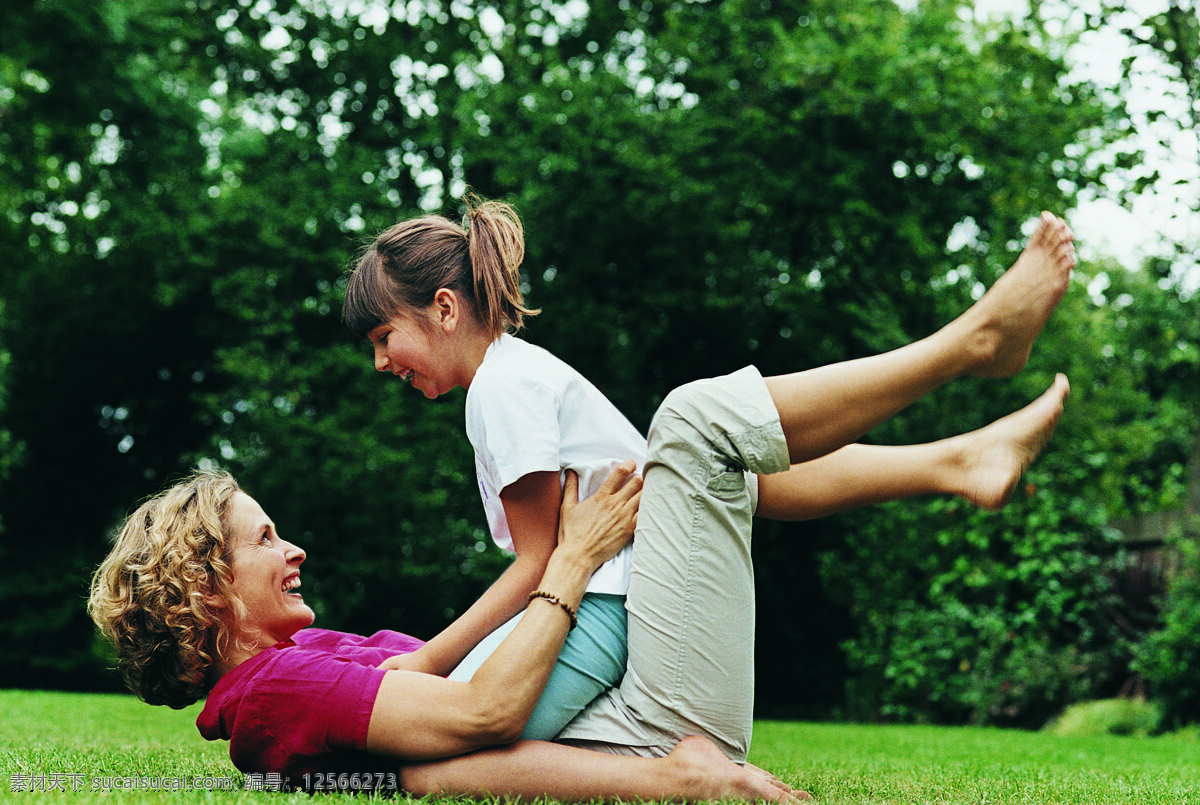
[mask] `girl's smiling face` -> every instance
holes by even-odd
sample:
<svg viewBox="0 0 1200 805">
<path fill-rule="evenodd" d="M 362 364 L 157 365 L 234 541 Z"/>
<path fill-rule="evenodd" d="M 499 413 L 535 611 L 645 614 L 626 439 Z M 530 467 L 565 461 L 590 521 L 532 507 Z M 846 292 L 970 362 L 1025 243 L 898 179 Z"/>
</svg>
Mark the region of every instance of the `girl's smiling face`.
<svg viewBox="0 0 1200 805">
<path fill-rule="evenodd" d="M 232 546 L 230 561 L 233 578 L 229 591 L 244 604 L 244 618 L 237 624 L 240 640 L 264 648 L 289 639 L 295 632 L 312 624 L 315 615 L 296 590 L 301 585 L 299 568 L 306 556 L 302 549 L 280 538 L 273 523 L 256 501 L 244 493 L 238 491 L 230 501 L 228 513 L 229 533 Z"/>
<path fill-rule="evenodd" d="M 471 309 L 459 297 L 457 293 L 448 289 L 439 289 L 429 307 L 398 315 L 367 333 L 374 352 L 374 368 L 408 380 L 428 398 L 432 399 L 459 387 L 468 388 L 492 338 L 485 330 Z"/>
<path fill-rule="evenodd" d="M 374 351 L 375 368 L 382 372 L 388 372 L 408 381 L 430 400 L 460 385 L 450 378 L 443 348 L 446 335 L 432 323 L 407 316 L 398 316 L 373 329 L 368 335 Z"/>
</svg>

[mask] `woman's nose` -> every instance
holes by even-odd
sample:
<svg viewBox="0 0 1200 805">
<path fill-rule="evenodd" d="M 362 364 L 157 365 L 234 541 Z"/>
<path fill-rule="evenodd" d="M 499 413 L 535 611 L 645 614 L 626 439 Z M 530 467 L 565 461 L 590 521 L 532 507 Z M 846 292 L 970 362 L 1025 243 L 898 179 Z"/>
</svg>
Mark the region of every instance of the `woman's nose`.
<svg viewBox="0 0 1200 805">
<path fill-rule="evenodd" d="M 287 547 L 285 551 L 285 555 L 289 563 L 293 562 L 298 565 L 304 562 L 306 558 L 306 552 L 298 546 L 291 543 L 287 543 Z"/>
</svg>

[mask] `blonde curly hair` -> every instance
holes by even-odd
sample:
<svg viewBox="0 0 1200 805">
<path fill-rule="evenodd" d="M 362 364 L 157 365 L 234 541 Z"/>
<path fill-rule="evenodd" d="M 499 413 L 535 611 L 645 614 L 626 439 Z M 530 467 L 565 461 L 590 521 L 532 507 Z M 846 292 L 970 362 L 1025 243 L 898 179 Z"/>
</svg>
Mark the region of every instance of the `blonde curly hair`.
<svg viewBox="0 0 1200 805">
<path fill-rule="evenodd" d="M 231 474 L 218 471 L 200 471 L 143 503 L 127 518 L 110 552 L 93 577 L 87 611 L 116 651 L 119 669 L 129 689 L 149 704 L 164 704 L 176 709 L 190 705 L 208 693 L 207 671 L 235 640 L 234 628 L 243 607 L 229 591 L 232 580 L 228 534 L 229 502 L 241 489 Z M 230 608 L 213 606 L 208 596 L 218 595 Z"/>
</svg>

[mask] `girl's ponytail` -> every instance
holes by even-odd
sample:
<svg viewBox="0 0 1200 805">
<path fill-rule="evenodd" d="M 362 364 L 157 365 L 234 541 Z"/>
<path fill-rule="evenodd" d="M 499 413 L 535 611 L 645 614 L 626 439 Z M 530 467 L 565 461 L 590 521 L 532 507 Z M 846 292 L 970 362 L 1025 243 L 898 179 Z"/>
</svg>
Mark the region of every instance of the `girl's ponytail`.
<svg viewBox="0 0 1200 805">
<path fill-rule="evenodd" d="M 493 338 L 521 329 L 523 317 L 539 313 L 525 306 L 520 284 L 520 266 L 524 256 L 523 227 L 515 210 L 507 203 L 464 197 L 467 213 L 461 226 L 441 216 L 431 215 L 400 222 L 381 233 L 360 257 L 348 278 L 342 313 L 347 326 L 356 336 L 365 337 L 371 330 L 398 315 L 411 315 L 431 305 L 439 288 L 449 288 L 462 295 L 476 317 Z"/>
<path fill-rule="evenodd" d="M 485 327 L 496 337 L 509 330 L 520 330 L 524 316 L 537 315 L 540 311 L 525 306 L 520 281 L 520 266 L 524 257 L 524 240 L 523 227 L 515 210 L 508 204 L 496 201 L 482 201 L 472 195 L 464 199 L 467 209 L 464 224 L 467 234 L 474 293 L 478 314 Z"/>
</svg>

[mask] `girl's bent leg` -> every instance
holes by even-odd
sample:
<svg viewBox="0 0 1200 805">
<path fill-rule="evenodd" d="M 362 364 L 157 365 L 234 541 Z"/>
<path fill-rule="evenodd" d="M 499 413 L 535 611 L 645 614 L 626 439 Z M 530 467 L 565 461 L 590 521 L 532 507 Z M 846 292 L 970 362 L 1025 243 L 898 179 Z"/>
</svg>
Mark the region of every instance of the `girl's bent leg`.
<svg viewBox="0 0 1200 805">
<path fill-rule="evenodd" d="M 1006 503 L 1019 479 L 1049 440 L 1061 414 L 1069 387 L 1065 376 L 1059 375 L 1052 386 L 1040 397 L 1022 409 L 976 431 L 927 444 L 898 446 L 852 444 L 823 457 L 792 466 L 786 473 L 760 476 L 758 514 L 769 519 L 802 520 L 828 515 L 843 510 L 927 494 L 953 494 L 985 509 L 997 509 Z"/>
<path fill-rule="evenodd" d="M 750 743 L 753 713 L 755 604 L 750 544 L 757 483 L 755 473 L 782 472 L 789 464 L 778 416 L 761 376 L 751 367 L 731 375 L 689 384 L 668 394 L 651 425 L 642 499 L 633 551 L 633 570 L 629 593 L 629 662 L 620 687 L 600 697 L 562 732 L 560 739 L 640 754 L 664 754 L 685 735 L 707 735 L 732 760 L 743 763 Z"/>
<path fill-rule="evenodd" d="M 973 307 L 933 335 L 887 353 L 768 379 L 768 386 L 778 408 L 792 463 L 810 460 L 841 448 L 945 382 L 964 375 L 1003 376 L 1014 374 L 1025 364 L 1033 342 L 1064 292 L 1075 261 L 1072 235 L 1065 222 L 1045 212 L 1019 259 Z"/>
<path fill-rule="evenodd" d="M 551 740 L 594 699 L 606 690 L 619 684 L 627 664 L 627 616 L 624 596 L 594 593 L 587 593 L 579 606 L 577 626 L 571 630 L 545 688 L 521 736 L 526 739 Z"/>
</svg>

